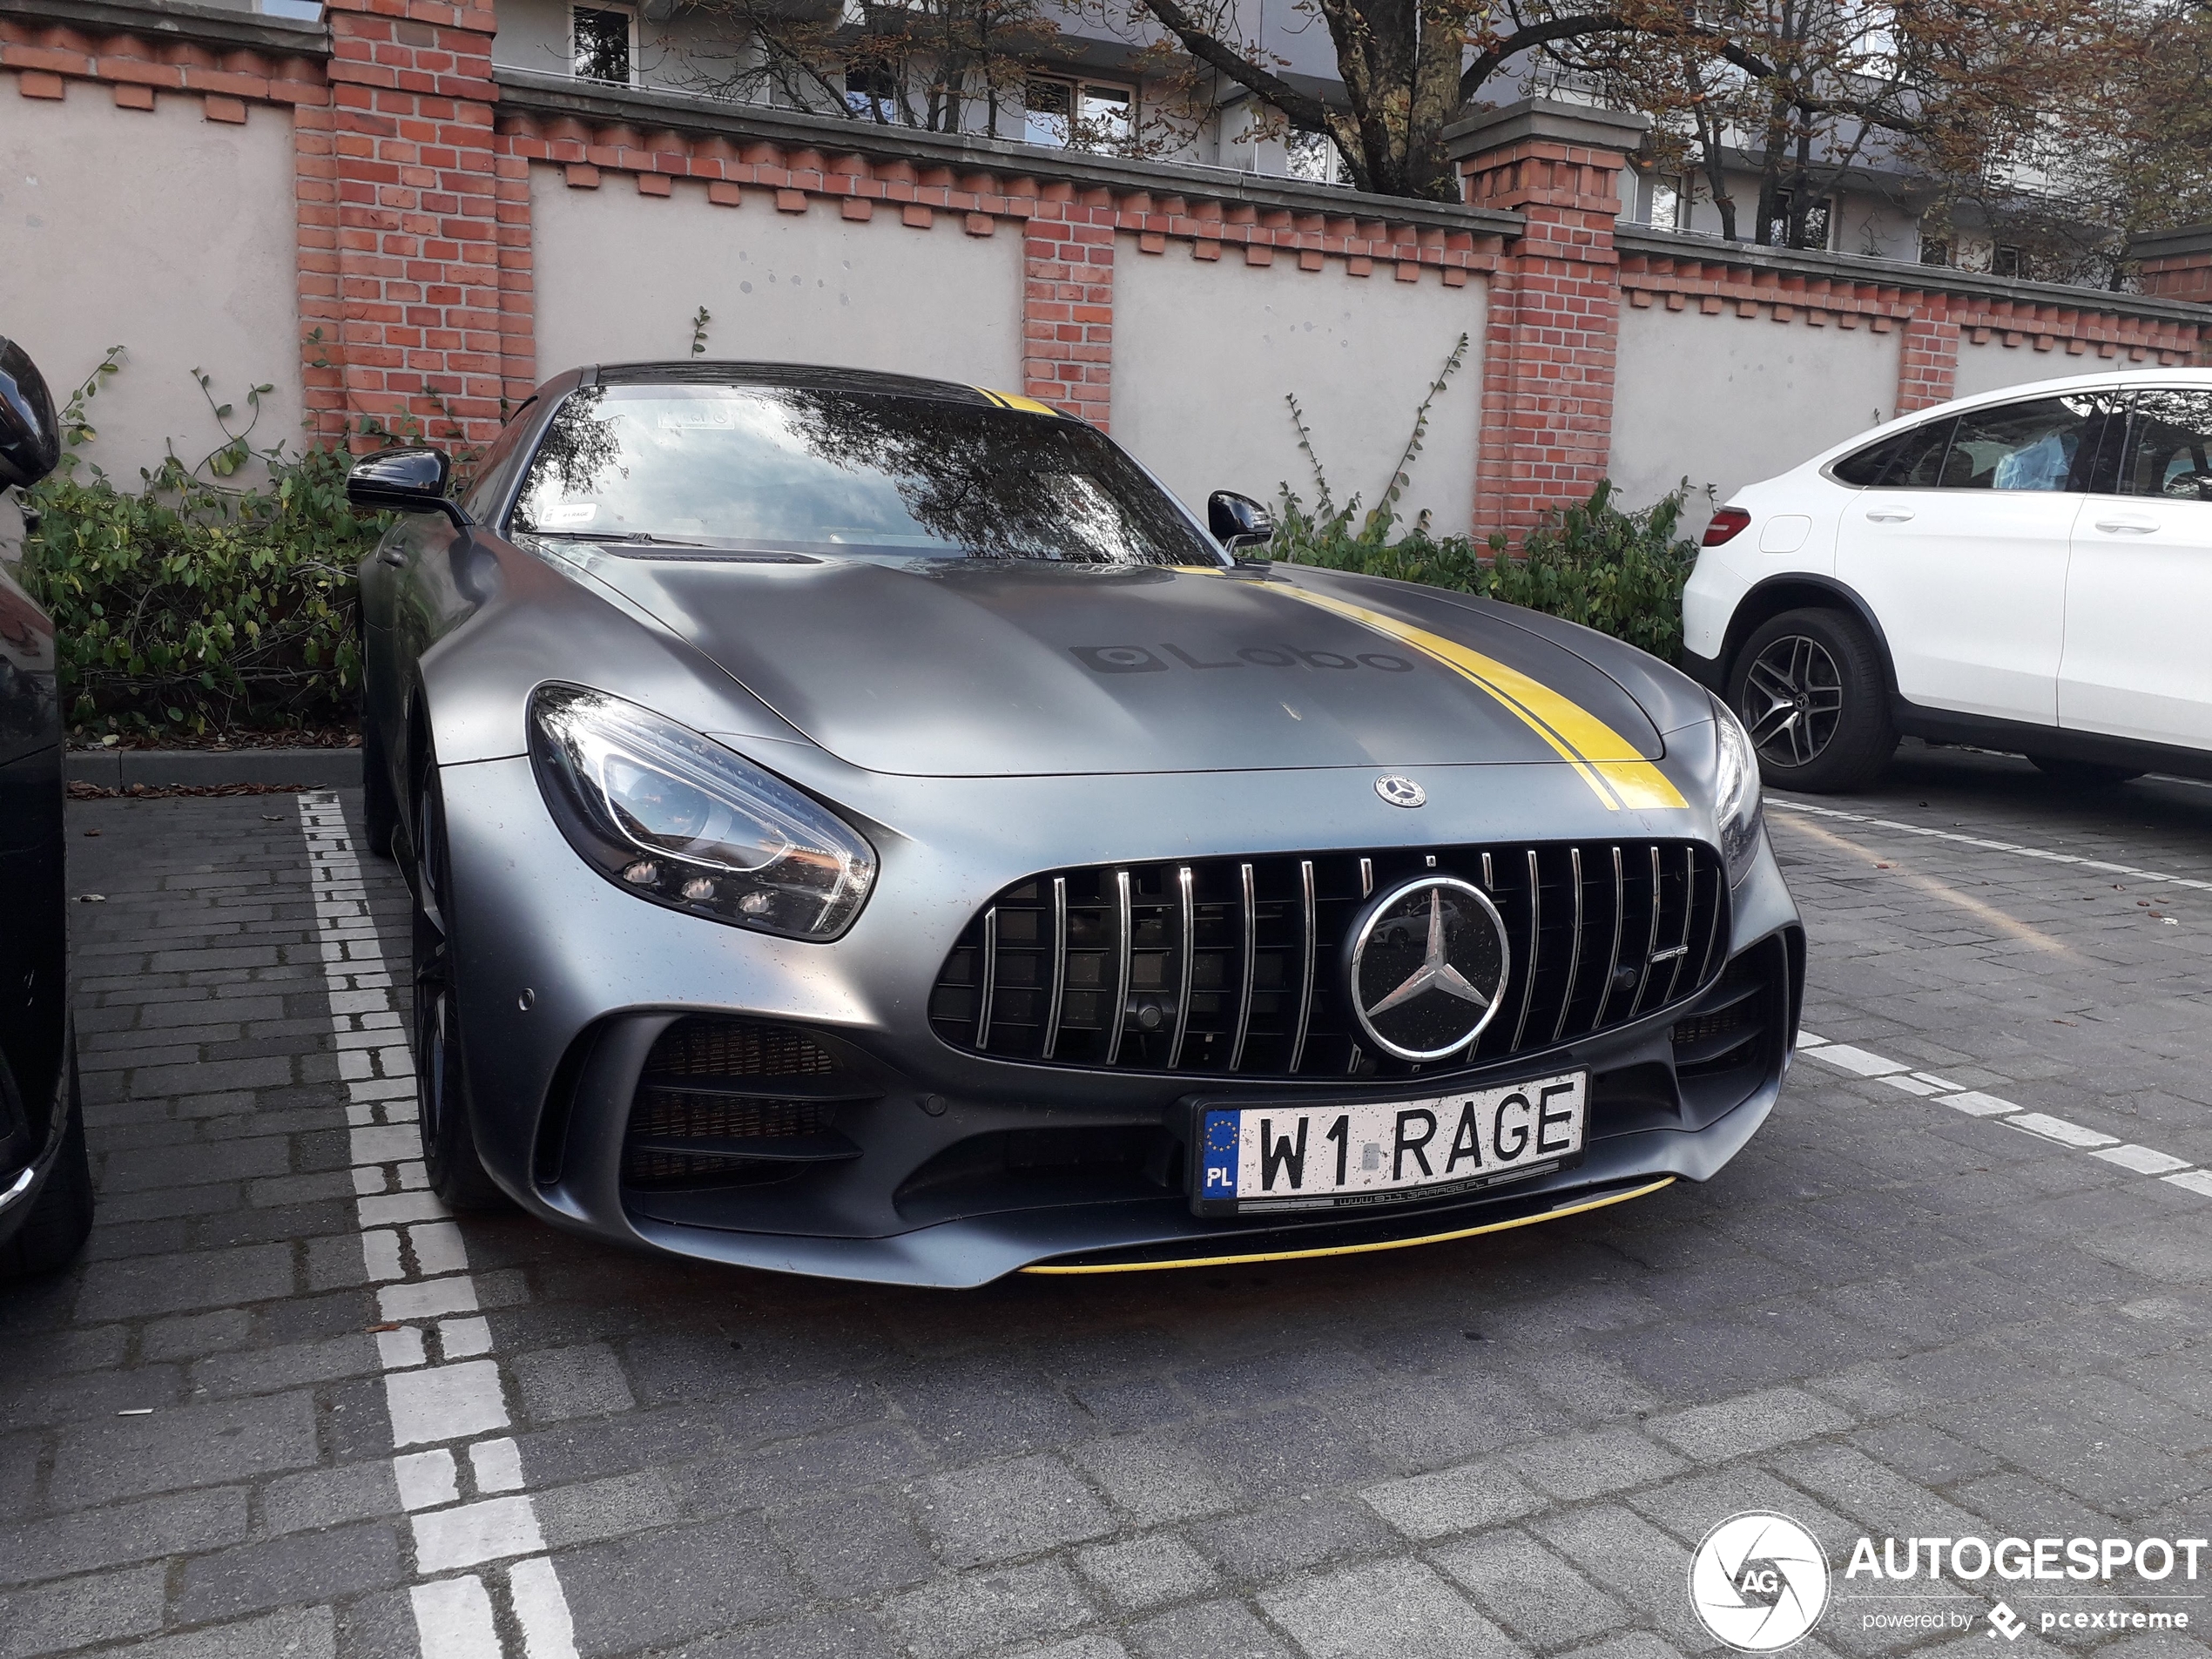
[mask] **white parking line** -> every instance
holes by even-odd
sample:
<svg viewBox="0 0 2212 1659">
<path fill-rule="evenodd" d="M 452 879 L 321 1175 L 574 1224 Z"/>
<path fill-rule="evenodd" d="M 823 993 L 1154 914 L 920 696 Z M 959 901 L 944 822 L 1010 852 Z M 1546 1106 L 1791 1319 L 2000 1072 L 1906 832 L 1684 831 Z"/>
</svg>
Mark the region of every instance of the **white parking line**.
<svg viewBox="0 0 2212 1659">
<path fill-rule="evenodd" d="M 2118 1137 L 1957 1084 L 1864 1050 L 1801 1030 L 1796 1045 L 1798 1052 L 1853 1075 L 1885 1082 L 1978 1117 L 1988 1118 L 2045 1140 L 2078 1150 L 2135 1173 L 2155 1177 L 2201 1196 L 2212 1197 L 2212 1171 L 2195 1169 L 2185 1160 L 2150 1148 L 2120 1142 Z"/>
<path fill-rule="evenodd" d="M 2167 884 L 2212 893 L 2212 880 L 2178 876 L 2055 851 L 1979 837 L 1802 802 L 1769 794 L 1766 804 L 1785 810 L 1973 846 L 1976 848 L 2125 876 L 2134 880 Z"/>
<path fill-rule="evenodd" d="M 577 1659 L 571 1616 L 523 1483 L 518 1452 L 508 1429 L 507 1383 L 492 1348 L 460 1230 L 428 1189 L 419 1147 L 413 1066 L 349 832 L 335 797 L 326 792 L 299 796 L 341 1077 L 347 1080 L 352 1159 L 364 1266 L 377 1291 L 381 1325 L 376 1332 L 395 1448 L 392 1471 L 413 1530 L 416 1568 L 410 1593 L 423 1659 Z M 520 1639 L 511 1650 L 501 1635 L 496 1597 L 503 1595 Z"/>
</svg>

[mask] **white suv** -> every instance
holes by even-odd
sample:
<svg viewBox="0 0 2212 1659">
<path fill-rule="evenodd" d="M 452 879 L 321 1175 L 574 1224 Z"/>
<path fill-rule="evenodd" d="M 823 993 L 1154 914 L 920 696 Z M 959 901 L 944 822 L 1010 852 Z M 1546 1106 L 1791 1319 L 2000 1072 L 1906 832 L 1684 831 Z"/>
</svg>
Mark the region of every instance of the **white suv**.
<svg viewBox="0 0 2212 1659">
<path fill-rule="evenodd" d="M 2022 752 L 2047 772 L 2080 783 L 2112 783 L 2153 770 L 2212 778 L 2212 370 L 2165 369 L 2068 377 L 1957 401 L 1903 418 L 1737 494 L 1714 518 L 1683 598 L 1685 666 L 1726 698 L 1753 736 L 1770 785 L 1810 791 L 1845 791 L 1870 781 L 1905 734 Z"/>
</svg>

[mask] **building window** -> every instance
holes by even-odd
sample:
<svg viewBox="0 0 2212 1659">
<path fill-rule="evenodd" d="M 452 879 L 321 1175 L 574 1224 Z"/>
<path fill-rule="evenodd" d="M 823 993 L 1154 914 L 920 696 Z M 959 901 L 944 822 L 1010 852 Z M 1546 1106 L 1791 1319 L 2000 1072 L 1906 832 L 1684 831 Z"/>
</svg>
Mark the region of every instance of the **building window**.
<svg viewBox="0 0 2212 1659">
<path fill-rule="evenodd" d="M 2016 246 L 1999 245 L 1993 249 L 1991 269 L 1993 275 L 2017 280 L 2027 280 L 2029 276 L 2027 261 L 2022 249 Z"/>
<path fill-rule="evenodd" d="M 1923 266 L 1946 266 L 1951 264 L 1951 249 L 1948 242 L 1925 239 L 1920 243 L 1919 261 Z"/>
<path fill-rule="evenodd" d="M 1333 140 L 1325 133 L 1294 132 L 1285 135 L 1286 172 L 1291 177 L 1319 184 L 1339 185 L 1349 182 L 1349 172 Z"/>
<path fill-rule="evenodd" d="M 1804 221 L 1804 246 L 1809 249 L 1825 250 L 1829 246 L 1831 233 L 1832 204 L 1825 199 L 1807 206 Z M 1777 192 L 1774 213 L 1762 224 L 1760 239 L 1764 245 L 1778 246 L 1787 246 L 1789 222 L 1793 206 L 1791 192 Z"/>
<path fill-rule="evenodd" d="M 894 124 L 899 120 L 897 78 L 892 70 L 882 64 L 847 64 L 844 78 L 846 104 L 852 112 L 866 118 Z"/>
<path fill-rule="evenodd" d="M 1049 147 L 1109 152 L 1127 149 L 1134 137 L 1136 99 L 1131 89 L 1106 84 L 1035 78 L 1028 81 L 1026 95 L 1025 142 Z"/>
<path fill-rule="evenodd" d="M 624 10 L 577 6 L 572 11 L 573 71 L 578 78 L 628 85 L 632 80 L 634 24 L 632 14 Z"/>
<path fill-rule="evenodd" d="M 1685 179 L 1679 175 L 1656 174 L 1649 182 L 1649 198 L 1646 222 L 1654 230 L 1687 230 L 1687 209 L 1689 199 Z"/>
</svg>

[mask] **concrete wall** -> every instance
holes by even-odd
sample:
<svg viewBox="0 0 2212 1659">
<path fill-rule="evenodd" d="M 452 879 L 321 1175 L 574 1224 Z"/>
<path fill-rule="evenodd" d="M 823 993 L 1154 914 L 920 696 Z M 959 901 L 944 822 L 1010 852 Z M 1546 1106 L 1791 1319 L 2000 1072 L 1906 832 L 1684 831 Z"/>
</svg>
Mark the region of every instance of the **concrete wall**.
<svg viewBox="0 0 2212 1659">
<path fill-rule="evenodd" d="M 0 95 L 0 329 L 31 352 L 61 401 L 115 343 L 128 348 L 121 373 L 109 379 L 87 409 L 100 435 L 79 453 L 123 482 L 158 463 L 170 442 L 190 464 L 224 442 L 192 374 L 204 369 L 220 401 L 235 403 L 242 420 L 249 388 L 271 383 L 253 442 L 300 442 L 303 411 L 296 300 L 293 141 L 288 113 L 267 105 L 252 105 L 244 125 L 206 121 L 199 98 L 159 98 L 153 111 L 120 111 L 104 87 L 76 84 L 62 100 Z"/>
<path fill-rule="evenodd" d="M 1397 283 L 1380 264 L 1372 277 L 1352 278 L 1336 259 L 1309 273 L 1285 257 L 1266 267 L 1250 267 L 1230 254 L 1216 261 L 1195 260 L 1180 246 L 1148 257 L 1126 236 L 1116 248 L 1113 434 L 1195 508 L 1215 489 L 1231 489 L 1271 502 L 1285 482 L 1312 504 L 1312 468 L 1301 452 L 1285 395 L 1295 393 L 1307 417 L 1316 451 L 1339 501 L 1356 491 L 1372 507 L 1387 484 L 1423 397 L 1462 332 L 1471 341 L 1464 363 L 1433 407 L 1423 454 L 1413 469 L 1406 513 L 1428 507 L 1441 534 L 1463 532 L 1472 516 L 1487 290 L 1480 280 L 1450 289 L 1426 272 L 1420 283 Z"/>
<path fill-rule="evenodd" d="M 2124 360 L 2103 360 L 2089 354 L 2071 355 L 2057 351 L 2035 352 L 2027 344 L 2006 348 L 1996 337 L 1979 346 L 1964 338 L 1959 344 L 1956 396 L 1966 396 L 2035 381 L 2107 370 L 2139 369 L 2144 366 Z"/>
<path fill-rule="evenodd" d="M 1730 309 L 1709 316 L 1698 308 L 1622 307 L 1610 475 L 1626 501 L 1637 505 L 1655 500 L 1687 475 L 1694 487 L 1711 484 L 1723 502 L 1738 487 L 1774 475 L 1893 415 L 1898 384 L 1901 334 L 1777 324 L 1764 316 L 1744 319 Z"/>
<path fill-rule="evenodd" d="M 914 374 L 1018 391 L 1022 385 L 1022 239 L 1006 226 L 991 237 L 970 237 L 948 215 L 927 233 L 905 226 L 894 212 L 880 212 L 867 223 L 842 219 L 826 201 L 799 215 L 775 212 L 759 192 L 737 209 L 710 205 L 704 185 L 679 181 L 670 199 L 643 196 L 618 178 L 599 190 L 570 189 L 556 169 L 532 169 L 538 370 L 541 378 L 583 362 L 684 357 L 691 349 L 691 318 L 702 304 L 711 312 L 709 354 L 722 358 L 811 362 Z"/>
</svg>

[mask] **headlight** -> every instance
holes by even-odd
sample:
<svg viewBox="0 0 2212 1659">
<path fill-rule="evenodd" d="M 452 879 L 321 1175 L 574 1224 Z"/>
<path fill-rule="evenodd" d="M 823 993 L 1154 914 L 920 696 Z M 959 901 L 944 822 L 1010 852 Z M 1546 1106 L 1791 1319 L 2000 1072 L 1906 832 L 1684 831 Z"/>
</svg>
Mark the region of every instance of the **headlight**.
<svg viewBox="0 0 2212 1659">
<path fill-rule="evenodd" d="M 1716 812 L 1721 845 L 1731 887 L 1743 879 L 1757 853 L 1762 835 L 1760 777 L 1756 751 L 1737 716 L 1718 698 L 1714 697 L 1717 758 L 1716 774 Z"/>
<path fill-rule="evenodd" d="M 533 766 L 556 821 L 581 856 L 610 880 L 656 903 L 732 925 L 799 939 L 830 940 L 847 928 L 866 899 L 876 869 L 873 851 L 859 833 L 797 789 L 695 732 L 626 702 L 579 687 L 550 686 L 532 699 L 529 725 Z"/>
</svg>

